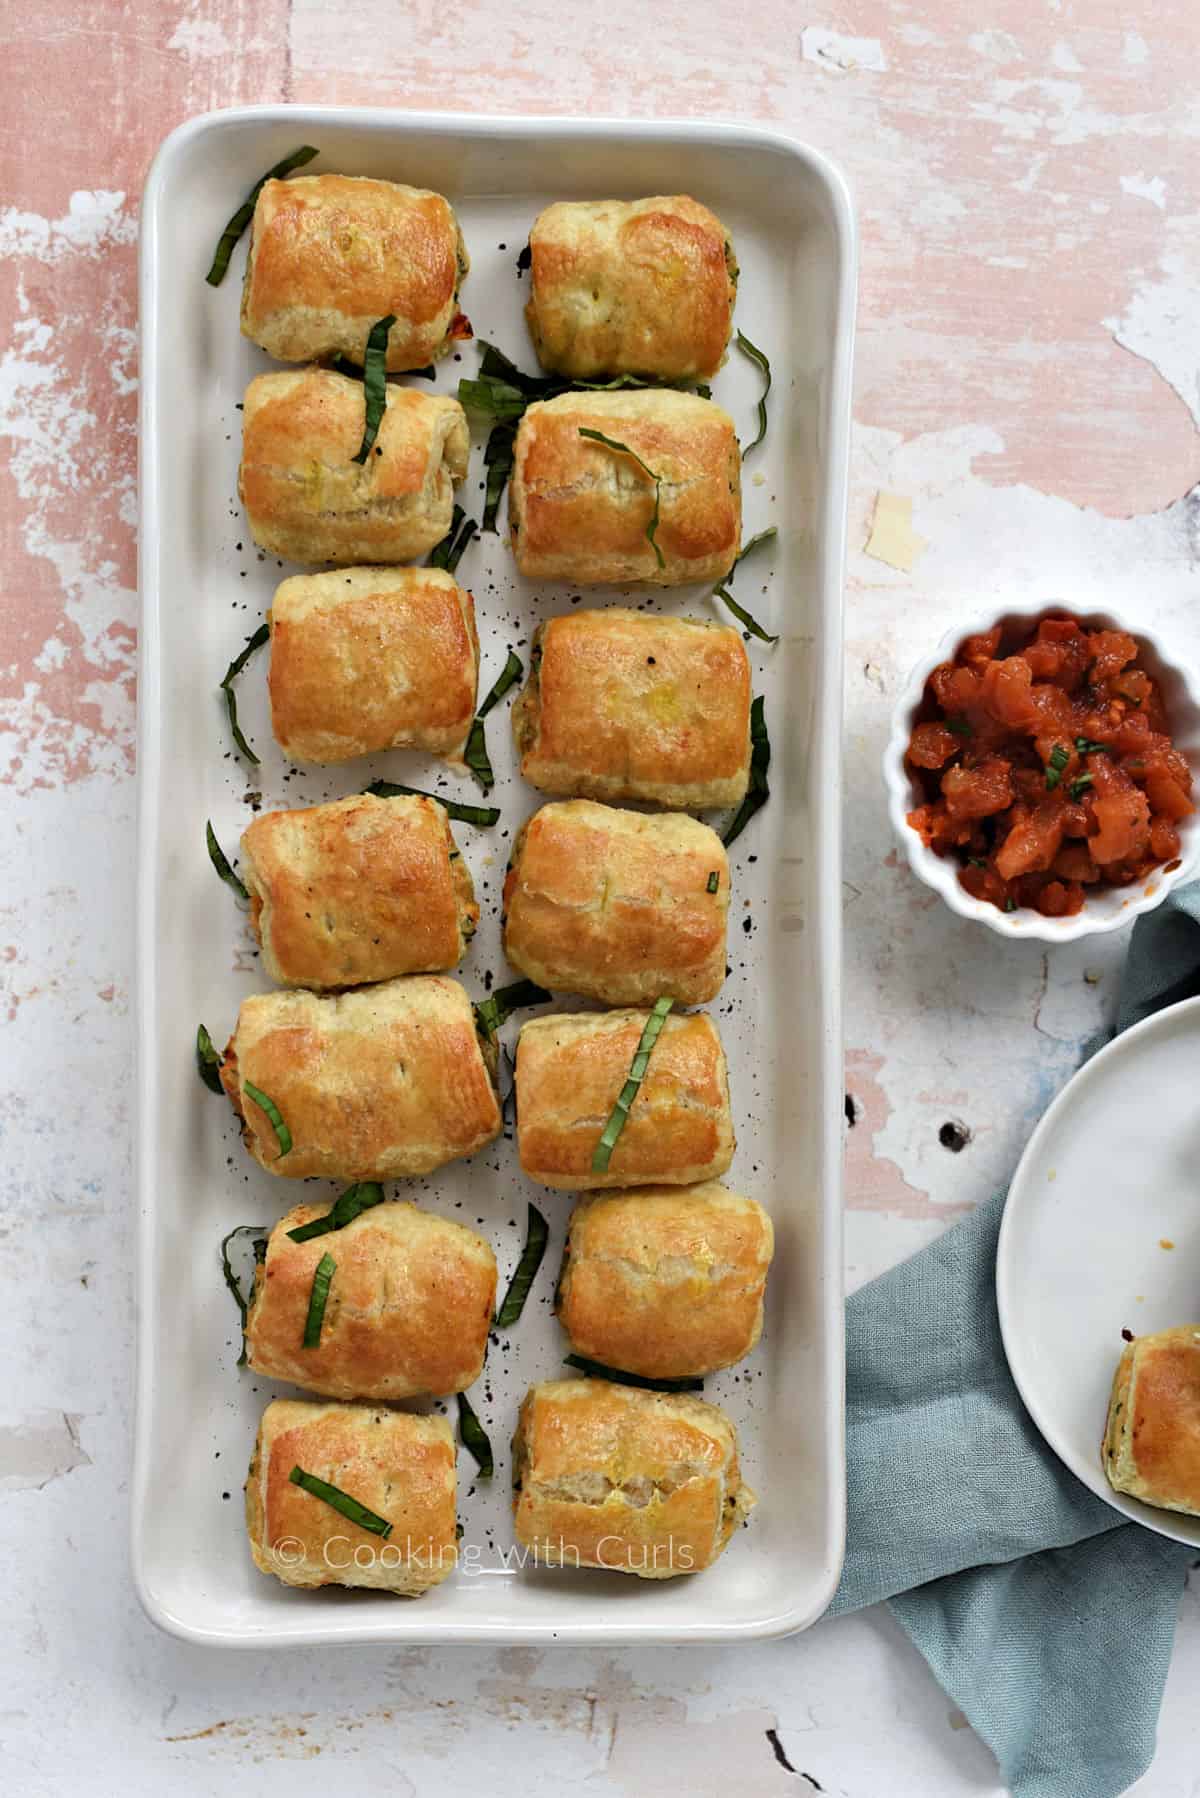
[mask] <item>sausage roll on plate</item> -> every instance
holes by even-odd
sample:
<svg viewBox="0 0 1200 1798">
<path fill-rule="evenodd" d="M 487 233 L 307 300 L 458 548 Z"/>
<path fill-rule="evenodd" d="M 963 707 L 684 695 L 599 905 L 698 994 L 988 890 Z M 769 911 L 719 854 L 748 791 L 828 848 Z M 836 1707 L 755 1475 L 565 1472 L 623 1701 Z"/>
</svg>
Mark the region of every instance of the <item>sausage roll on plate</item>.
<svg viewBox="0 0 1200 1798">
<path fill-rule="evenodd" d="M 271 632 L 269 683 L 273 732 L 281 748 L 293 761 L 332 764 L 394 748 L 420 749 L 460 765 L 476 707 L 478 649 L 473 598 L 444 570 L 423 567 L 407 569 L 359 568 L 291 577 L 278 586 L 268 616 Z"/>
<path fill-rule="evenodd" d="M 686 1188 L 647 1187 L 585 1199 L 571 1217 L 557 1300 L 558 1315 L 576 1354 L 624 1372 L 661 1380 L 704 1374 L 735 1364 L 753 1351 L 761 1334 L 765 1285 L 773 1251 L 773 1225 L 760 1205 L 713 1182 Z"/>
<path fill-rule="evenodd" d="M 492 1248 L 474 1231 L 401 1201 L 378 1203 L 343 1227 L 295 1242 L 290 1234 L 329 1214 L 328 1203 L 304 1203 L 290 1211 L 270 1233 L 264 1262 L 257 1264 L 245 1332 L 248 1363 L 258 1373 L 336 1398 L 396 1401 L 422 1394 L 454 1394 L 474 1384 L 482 1370 L 495 1298 L 497 1271 Z M 308 1345 L 311 1300 L 317 1269 L 327 1255 L 336 1264 L 328 1280 L 317 1341 Z"/>
<path fill-rule="evenodd" d="M 732 418 L 710 400 L 668 388 L 568 394 L 528 405 L 517 428 L 509 500 L 511 540 L 519 571 L 530 578 L 586 584 L 675 586 L 695 582 L 717 583 L 727 575 L 739 552 L 741 524 L 740 455 Z"/>
<path fill-rule="evenodd" d="M 715 998 L 724 980 L 729 883 L 728 858 L 717 834 L 688 814 L 644 815 L 582 800 L 544 805 L 518 833 L 504 890 L 506 958 L 521 973 L 550 990 L 579 993 L 612 1005 L 650 1004 L 666 995 L 687 1006 Z"/>
<path fill-rule="evenodd" d="M 491 1070 L 483 1055 L 495 1053 L 477 1034 L 472 1006 L 462 986 L 445 976 L 415 976 L 326 997 L 299 990 L 253 995 L 244 1000 L 221 1067 L 221 1082 L 243 1122 L 243 1140 L 251 1157 L 270 1172 L 284 1177 L 385 1180 L 419 1175 L 473 1153 L 500 1134 L 500 1113 Z"/>
<path fill-rule="evenodd" d="M 294 1587 L 335 1585 L 373 1588 L 416 1597 L 445 1579 L 457 1563 L 455 1444 L 446 1419 L 360 1405 L 275 1400 L 263 1414 L 245 1488 L 246 1522 L 252 1556 L 259 1569 Z"/>
<path fill-rule="evenodd" d="M 598 1380 L 545 1382 L 530 1389 L 522 1404 L 513 1443 L 515 1535 L 546 1565 L 603 1568 L 644 1578 L 670 1578 L 706 1568 L 722 1554 L 734 1529 L 756 1502 L 755 1493 L 741 1480 L 735 1427 L 719 1408 L 689 1395 L 647 1391 Z"/>
<path fill-rule="evenodd" d="M 1104 1470 L 1112 1487 L 1153 1506 L 1200 1517 L 1200 1323 L 1135 1338 L 1124 1350 L 1114 1380 L 1103 1447 Z"/>
<path fill-rule="evenodd" d="M 366 428 L 364 383 L 323 368 L 258 375 L 245 391 L 239 491 L 254 541 L 260 548 L 286 560 L 304 563 L 405 563 L 423 556 L 449 533 L 453 508 L 453 487 L 467 472 L 469 436 L 465 414 L 456 399 L 388 383 L 385 409 L 374 444 L 363 463 L 356 461 Z"/>
<path fill-rule="evenodd" d="M 714 1178 L 728 1169 L 735 1147 L 725 1058 L 716 1026 L 706 1014 L 666 1017 L 606 1171 L 592 1171 L 593 1153 L 632 1067 L 649 1013 L 622 1009 L 606 1013 L 560 1014 L 531 1020 L 520 1030 L 515 1071 L 519 1158 L 525 1174 L 548 1187 L 569 1191 L 661 1184 L 688 1185 Z"/>
<path fill-rule="evenodd" d="M 458 309 L 458 289 L 470 265 L 455 215 L 448 201 L 436 193 L 384 180 L 327 174 L 266 181 L 255 204 L 241 305 L 241 332 L 280 361 L 301 362 L 341 354 L 362 366 L 371 327 L 388 314 L 396 317 L 388 338 L 386 367 L 391 372 L 422 368 L 446 353 L 455 337 L 471 334 Z"/>
<path fill-rule="evenodd" d="M 458 965 L 480 916 L 469 871 L 457 846 L 444 808 L 434 799 L 415 796 L 384 798 L 363 794 L 329 804 L 259 815 L 242 835 L 242 875 L 250 896 L 250 919 L 262 947 L 264 971 L 278 985 L 335 988 L 387 980 L 401 974 L 439 971 Z"/>
<path fill-rule="evenodd" d="M 614 608 L 575 612 L 549 620 L 535 635 L 529 680 L 513 709 L 513 728 L 524 778 L 546 793 L 606 800 L 635 799 L 680 811 L 739 805 L 747 789 L 750 765 L 751 668 L 741 636 L 735 628 Z"/>
<path fill-rule="evenodd" d="M 728 232 L 711 211 L 688 196 L 658 196 L 639 200 L 555 203 L 540 213 L 529 234 L 531 289 L 526 316 L 540 362 L 548 369 L 583 382 L 629 373 L 660 381 L 705 380 L 723 363 L 730 334 L 738 271 Z"/>
</svg>

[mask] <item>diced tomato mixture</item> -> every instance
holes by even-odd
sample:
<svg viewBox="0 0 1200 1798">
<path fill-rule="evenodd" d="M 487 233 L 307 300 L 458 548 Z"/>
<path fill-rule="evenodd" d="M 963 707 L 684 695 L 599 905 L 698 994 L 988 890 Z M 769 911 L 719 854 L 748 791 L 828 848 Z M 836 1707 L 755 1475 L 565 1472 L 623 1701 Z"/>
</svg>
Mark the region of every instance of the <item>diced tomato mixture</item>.
<svg viewBox="0 0 1200 1798">
<path fill-rule="evenodd" d="M 959 860 L 961 884 L 971 895 L 1009 912 L 1025 905 L 1053 917 L 1079 912 L 1090 888 L 1132 884 L 1180 855 L 1179 821 L 1193 812 L 1191 769 L 1174 745 L 1158 688 L 1139 664 L 1137 640 L 1122 631 L 1086 629 L 1070 615 L 1044 619 L 1025 646 L 1002 639 L 1002 627 L 969 639 L 931 675 L 907 753 L 909 769 L 925 797 L 907 820 L 932 850 Z"/>
</svg>

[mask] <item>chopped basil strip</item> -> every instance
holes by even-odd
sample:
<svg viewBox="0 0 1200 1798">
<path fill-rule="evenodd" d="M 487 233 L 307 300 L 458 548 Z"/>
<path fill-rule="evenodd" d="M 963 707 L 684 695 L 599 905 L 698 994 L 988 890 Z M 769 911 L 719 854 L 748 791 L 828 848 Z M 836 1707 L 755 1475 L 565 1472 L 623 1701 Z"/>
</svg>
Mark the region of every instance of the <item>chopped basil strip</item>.
<svg viewBox="0 0 1200 1798">
<path fill-rule="evenodd" d="M 532 254 L 530 242 L 526 242 L 519 254 L 517 260 L 517 270 L 519 275 L 531 268 Z"/>
<path fill-rule="evenodd" d="M 352 1184 L 336 1200 L 328 1213 L 288 1232 L 289 1240 L 301 1242 L 344 1228 L 363 1212 L 382 1202 L 384 1198 L 383 1187 L 377 1182 L 368 1181 Z"/>
<path fill-rule="evenodd" d="M 698 397 L 707 400 L 711 400 L 712 396 L 712 389 L 708 384 L 702 383 L 697 383 L 695 390 Z"/>
<path fill-rule="evenodd" d="M 213 1092 L 219 1095 L 224 1091 L 219 1075 L 221 1059 L 213 1044 L 206 1027 L 202 1023 L 198 1025 L 196 1037 L 196 1058 L 199 1075 L 206 1086 Z"/>
<path fill-rule="evenodd" d="M 215 869 L 222 880 L 243 900 L 249 900 L 249 892 L 232 867 L 217 841 L 211 822 L 206 822 L 206 841 L 209 855 Z"/>
<path fill-rule="evenodd" d="M 493 1453 L 490 1441 L 465 1393 L 460 1392 L 457 1396 L 458 1403 L 460 1436 L 463 1444 L 477 1461 L 480 1479 L 487 1479 L 492 1476 L 494 1469 Z"/>
<path fill-rule="evenodd" d="M 372 326 L 367 341 L 363 374 L 365 405 L 365 422 L 363 439 L 359 450 L 352 460 L 361 465 L 365 464 L 376 439 L 386 408 L 387 387 L 386 372 L 388 337 L 391 328 L 396 322 L 396 315 L 387 315 Z"/>
<path fill-rule="evenodd" d="M 261 1108 L 274 1128 L 279 1147 L 279 1155 L 276 1159 L 281 1159 L 291 1151 L 293 1144 L 291 1134 L 277 1106 L 267 1095 L 248 1081 L 242 1080 L 241 1091 Z"/>
<path fill-rule="evenodd" d="M 472 724 L 464 754 L 465 762 L 487 792 L 493 786 L 495 778 L 487 751 L 484 718 L 520 679 L 525 670 L 520 659 L 510 648 L 504 669 L 482 703 Z"/>
<path fill-rule="evenodd" d="M 206 280 L 212 286 L 219 286 L 226 272 L 232 252 L 252 218 L 257 197 L 268 180 L 284 178 L 295 169 L 305 165 L 320 153 L 313 146 L 303 146 L 275 165 L 257 181 L 247 198 L 230 219 L 219 240 Z"/>
<path fill-rule="evenodd" d="M 777 527 L 770 527 L 758 533 L 744 544 L 734 562 L 734 569 L 761 547 L 776 540 L 778 533 Z"/>
<path fill-rule="evenodd" d="M 1015 900 L 1011 897 L 1006 897 L 1003 910 L 1007 913 L 1015 912 L 1017 905 Z"/>
<path fill-rule="evenodd" d="M 318 1348 L 331 1283 L 338 1264 L 330 1254 L 326 1253 L 321 1256 L 314 1273 L 310 1294 L 309 1306 L 301 1345 L 306 1349 Z"/>
<path fill-rule="evenodd" d="M 1093 784 L 1094 777 L 1090 772 L 1086 772 L 1069 782 L 1069 793 L 1072 800 L 1078 800 L 1086 789 Z"/>
<path fill-rule="evenodd" d="M 767 398 L 771 388 L 772 380 L 769 359 L 739 330 L 736 339 L 737 347 L 753 362 L 759 367 L 765 377 L 765 381 L 758 403 L 758 433 L 743 453 L 743 459 L 751 453 L 765 437 L 767 428 Z"/>
<path fill-rule="evenodd" d="M 533 1282 L 539 1270 L 548 1242 L 548 1225 L 544 1215 L 530 1202 L 528 1208 L 526 1240 L 519 1262 L 512 1276 L 494 1323 L 496 1328 L 509 1329 L 518 1322 Z"/>
<path fill-rule="evenodd" d="M 753 700 L 751 711 L 751 744 L 752 748 L 749 787 L 746 795 L 723 839 L 726 846 L 732 844 L 741 833 L 750 819 L 769 799 L 768 773 L 771 751 L 765 718 L 765 701 L 761 696 Z"/>
<path fill-rule="evenodd" d="M 494 1036 L 515 1010 L 548 1002 L 553 998 L 551 993 L 529 980 L 525 979 L 495 991 L 474 1007 L 477 1026 L 485 1035 Z"/>
<path fill-rule="evenodd" d="M 243 650 L 230 664 L 220 684 L 220 690 L 224 694 L 232 734 L 239 750 L 253 765 L 258 766 L 260 761 L 239 727 L 233 682 L 257 650 L 269 641 L 270 628 L 265 622 L 247 641 Z"/>
<path fill-rule="evenodd" d="M 735 600 L 724 585 L 719 585 L 714 590 L 714 596 L 720 599 L 744 626 L 750 635 L 768 644 L 775 644 L 780 640 L 778 635 L 773 635 L 765 631 L 757 622 L 752 615 Z"/>
<path fill-rule="evenodd" d="M 717 893 L 719 888 L 719 871 L 713 869 L 708 876 L 706 889 L 708 893 L 713 894 Z"/>
<path fill-rule="evenodd" d="M 672 998 L 659 998 L 647 1019 L 626 1080 L 592 1156 L 591 1166 L 592 1172 L 604 1172 L 608 1170 L 611 1154 L 622 1131 L 647 1069 L 651 1053 L 674 1002 Z"/>
<path fill-rule="evenodd" d="M 496 533 L 499 505 L 514 464 L 515 427 L 510 424 L 496 424 L 490 432 L 484 455 L 486 476 L 485 506 L 481 528 L 486 532 Z"/>
<path fill-rule="evenodd" d="M 431 552 L 429 560 L 430 565 L 454 573 L 462 556 L 478 528 L 473 520 L 466 519 L 463 509 L 456 504 L 453 508 L 450 530 L 447 535 Z"/>
<path fill-rule="evenodd" d="M 256 1232 L 253 1245 L 256 1263 L 261 1263 L 265 1256 L 267 1240 L 263 1226 L 243 1225 L 234 1227 L 221 1241 L 220 1249 L 223 1277 L 238 1307 L 243 1337 L 243 1342 L 237 1365 L 243 1367 L 248 1359 L 244 1335 L 249 1309 L 248 1300 L 244 1298 L 229 1257 L 229 1245 L 234 1238 L 246 1232 Z"/>
<path fill-rule="evenodd" d="M 414 796 L 433 799 L 444 808 L 449 818 L 456 821 L 471 823 L 480 827 L 489 827 L 496 824 L 501 814 L 498 808 L 472 806 L 451 800 L 439 794 L 434 794 L 405 785 L 379 780 L 369 784 L 365 792 L 380 797 Z"/>
<path fill-rule="evenodd" d="M 1047 766 L 1045 777 L 1046 788 L 1052 790 L 1058 786 L 1061 780 L 1063 772 L 1069 763 L 1070 757 L 1069 751 L 1062 744 L 1056 744 L 1052 750 Z"/>
<path fill-rule="evenodd" d="M 390 1535 L 394 1525 L 337 1487 L 297 1466 L 292 1467 L 289 1480 L 316 1498 L 320 1499 L 359 1527 L 384 1539 Z"/>
<path fill-rule="evenodd" d="M 974 735 L 973 728 L 968 720 L 964 716 L 945 719 L 945 726 L 952 734 L 964 738 L 969 738 Z"/>
<path fill-rule="evenodd" d="M 626 444 L 589 427 L 579 427 L 579 436 L 597 442 L 614 452 L 628 456 L 654 482 L 654 505 L 651 518 L 646 528 L 645 535 L 654 551 L 658 567 L 665 568 L 665 560 L 656 540 L 656 535 L 660 520 L 660 509 L 662 476 L 657 474 Z"/>
<path fill-rule="evenodd" d="M 564 1363 L 591 1377 L 643 1389 L 662 1391 L 703 1391 L 703 1378 L 690 1377 L 655 1379 L 621 1371 L 572 1353 L 564 1357 Z"/>
<path fill-rule="evenodd" d="M 1078 737 L 1075 741 L 1076 750 L 1081 756 L 1093 753 L 1111 753 L 1112 745 L 1107 743 L 1091 740 L 1085 737 Z"/>
</svg>

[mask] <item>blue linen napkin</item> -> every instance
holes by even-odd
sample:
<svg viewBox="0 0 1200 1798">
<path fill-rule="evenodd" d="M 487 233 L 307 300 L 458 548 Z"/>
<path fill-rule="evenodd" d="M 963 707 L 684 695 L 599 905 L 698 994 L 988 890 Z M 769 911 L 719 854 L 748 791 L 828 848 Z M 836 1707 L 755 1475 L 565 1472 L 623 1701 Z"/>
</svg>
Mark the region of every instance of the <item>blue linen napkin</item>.
<svg viewBox="0 0 1200 1798">
<path fill-rule="evenodd" d="M 1197 1551 L 1127 1522 L 1080 1484 L 1047 1446 L 1021 1404 L 1002 1349 L 994 1289 L 995 1252 L 1005 1195 L 998 1193 L 927 1249 L 853 1295 L 847 1310 L 848 1543 L 844 1573 L 829 1616 L 886 1600 L 945 1690 L 994 1753 L 1014 1798 L 1116 1798 L 1149 1767 L 1184 1582 Z M 1200 887 L 1200 881 L 1180 890 L 1135 926 L 1119 997 L 1118 1030 L 1200 990 Z"/>
</svg>

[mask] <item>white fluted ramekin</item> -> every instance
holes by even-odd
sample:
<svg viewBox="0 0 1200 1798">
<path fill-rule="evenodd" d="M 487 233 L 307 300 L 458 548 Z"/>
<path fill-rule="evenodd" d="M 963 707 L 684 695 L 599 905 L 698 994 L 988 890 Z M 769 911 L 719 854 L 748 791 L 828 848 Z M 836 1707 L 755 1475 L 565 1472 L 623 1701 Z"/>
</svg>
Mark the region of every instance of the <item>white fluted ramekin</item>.
<svg viewBox="0 0 1200 1798">
<path fill-rule="evenodd" d="M 924 799 L 905 762 L 906 750 L 930 674 L 941 663 L 951 659 L 966 637 L 987 632 L 999 620 L 1007 631 L 1021 626 L 1032 635 L 1041 618 L 1068 613 L 1087 627 L 1127 631 L 1139 644 L 1139 662 L 1161 688 L 1174 744 L 1186 758 L 1200 786 L 1200 680 L 1155 634 L 1107 611 L 1074 607 L 1067 601 L 1043 601 L 1012 604 L 1004 611 L 961 622 L 943 637 L 935 651 L 916 666 L 898 700 L 882 764 L 892 825 L 913 872 L 960 916 L 978 921 L 1003 937 L 1063 943 L 1118 929 L 1160 904 L 1172 888 L 1194 875 L 1200 855 L 1200 809 L 1179 823 L 1181 849 L 1178 867 L 1154 869 L 1142 882 L 1088 892 L 1081 912 L 1054 919 L 1025 906 L 1009 913 L 970 896 L 958 881 L 960 863 L 953 856 L 941 856 L 926 846 L 906 818 Z"/>
</svg>

